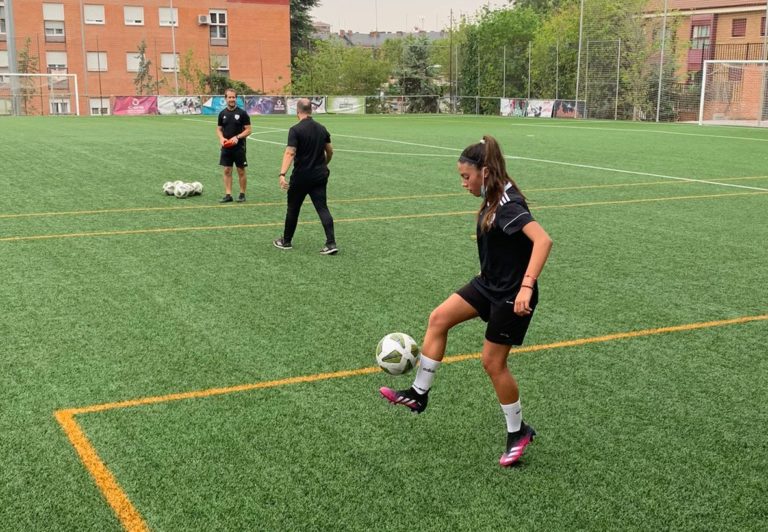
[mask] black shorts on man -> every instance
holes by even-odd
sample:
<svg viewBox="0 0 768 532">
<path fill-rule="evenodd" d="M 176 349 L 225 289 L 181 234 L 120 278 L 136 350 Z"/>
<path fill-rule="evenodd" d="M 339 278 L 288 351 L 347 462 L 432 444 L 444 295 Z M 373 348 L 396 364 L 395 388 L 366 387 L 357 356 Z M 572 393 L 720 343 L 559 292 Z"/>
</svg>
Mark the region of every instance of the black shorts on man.
<svg viewBox="0 0 768 532">
<path fill-rule="evenodd" d="M 237 145 L 232 148 L 226 148 L 222 147 L 221 150 L 219 165 L 226 167 L 230 167 L 234 165 L 239 168 L 244 168 L 248 166 L 246 155 L 246 149 L 244 145 L 242 146 Z"/>
</svg>

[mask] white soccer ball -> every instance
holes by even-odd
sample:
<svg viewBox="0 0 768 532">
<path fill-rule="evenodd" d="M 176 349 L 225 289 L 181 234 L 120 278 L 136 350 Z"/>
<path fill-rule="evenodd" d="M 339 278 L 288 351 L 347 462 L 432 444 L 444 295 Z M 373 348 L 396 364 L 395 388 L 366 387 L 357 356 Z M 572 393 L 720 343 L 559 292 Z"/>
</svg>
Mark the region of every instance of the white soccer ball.
<svg viewBox="0 0 768 532">
<path fill-rule="evenodd" d="M 185 183 L 180 184 L 182 185 L 176 185 L 174 193 L 175 197 L 180 199 L 188 197 L 192 191 L 191 186 Z"/>
<path fill-rule="evenodd" d="M 172 182 L 165 182 L 163 186 L 163 192 L 167 195 L 174 195 L 175 189 L 175 184 Z"/>
<path fill-rule="evenodd" d="M 376 361 L 381 369 L 390 374 L 397 375 L 407 373 L 417 365 L 420 352 L 420 348 L 414 339 L 407 334 L 395 332 L 385 335 L 378 344 L 376 351 Z"/>
<path fill-rule="evenodd" d="M 196 195 L 201 195 L 203 191 L 203 187 L 202 183 L 198 182 L 194 182 L 190 184 L 193 188 L 193 193 Z"/>
</svg>

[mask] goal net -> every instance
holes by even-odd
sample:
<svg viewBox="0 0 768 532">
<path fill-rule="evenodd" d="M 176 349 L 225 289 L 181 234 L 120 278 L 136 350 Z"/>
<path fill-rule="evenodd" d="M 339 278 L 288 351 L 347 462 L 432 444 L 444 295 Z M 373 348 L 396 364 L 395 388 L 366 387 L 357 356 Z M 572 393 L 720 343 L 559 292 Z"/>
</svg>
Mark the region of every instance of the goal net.
<svg viewBox="0 0 768 532">
<path fill-rule="evenodd" d="M 756 126 L 768 125 L 768 93 L 766 85 L 768 77 L 768 61 L 751 60 L 746 61 L 706 60 L 703 65 L 699 123 Z"/>
<path fill-rule="evenodd" d="M 30 74 L 4 73 L 0 74 L 0 115 L 79 115 L 79 98 L 76 74 L 58 73 L 54 72 L 46 74 Z"/>
</svg>

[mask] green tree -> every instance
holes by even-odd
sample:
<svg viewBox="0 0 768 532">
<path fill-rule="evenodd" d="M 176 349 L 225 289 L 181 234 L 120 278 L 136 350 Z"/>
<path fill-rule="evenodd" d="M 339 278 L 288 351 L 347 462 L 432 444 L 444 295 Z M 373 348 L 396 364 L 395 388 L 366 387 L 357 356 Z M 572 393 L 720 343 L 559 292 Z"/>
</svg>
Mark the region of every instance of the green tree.
<svg viewBox="0 0 768 532">
<path fill-rule="evenodd" d="M 17 63 L 18 72 L 24 74 L 35 74 L 39 73 L 39 58 L 31 54 L 31 38 L 27 37 L 21 50 L 18 55 Z M 36 83 L 33 77 L 25 77 L 20 78 L 19 87 L 23 105 L 23 114 L 31 114 L 36 108 L 36 102 L 35 98 L 36 88 Z M 41 101 L 40 105 L 42 110 L 42 96 L 40 95 Z"/>
<path fill-rule="evenodd" d="M 418 97 L 408 99 L 406 111 L 414 113 L 438 111 L 438 104 L 439 88 L 436 82 L 436 70 L 431 62 L 430 41 L 424 36 L 410 36 L 401 40 L 401 56 L 394 66 L 392 74 L 395 81 L 390 87 L 390 92 L 395 94 Z M 394 44 L 389 51 L 389 53 L 396 51 Z"/>
<path fill-rule="evenodd" d="M 376 93 L 387 80 L 390 69 L 390 62 L 381 56 L 380 51 L 359 47 L 350 47 L 339 40 L 317 41 L 313 51 L 301 50 L 295 61 L 299 74 L 295 76 L 292 85 L 292 93 L 305 95 L 320 94 L 368 95 Z"/>
<path fill-rule="evenodd" d="M 291 58 L 293 63 L 298 55 L 300 50 L 312 50 L 312 35 L 313 29 L 312 20 L 310 14 L 311 9 L 319 5 L 320 0 L 290 0 L 290 26 Z"/>
<path fill-rule="evenodd" d="M 138 69 L 133 81 L 135 86 L 137 95 L 151 94 L 158 92 L 159 86 L 165 80 L 160 80 L 156 83 L 151 73 L 150 68 L 152 64 L 151 60 L 146 57 L 146 42 L 142 39 L 137 48 L 137 55 L 139 59 Z"/>
<path fill-rule="evenodd" d="M 205 71 L 198 62 L 192 49 L 188 49 L 180 59 L 179 72 L 179 76 L 182 82 L 180 89 L 181 94 L 201 94 L 205 93 Z"/>
<path fill-rule="evenodd" d="M 528 94 L 528 47 L 541 25 L 541 17 L 532 8 L 505 8 L 494 10 L 484 8 L 475 24 L 465 24 L 460 28 L 464 38 L 459 51 L 461 62 L 459 66 L 459 92 L 463 95 L 473 95 L 483 97 L 497 97 L 503 94 L 520 97 Z M 482 113 L 496 114 L 498 110 L 498 99 L 482 99 L 478 100 L 462 98 L 462 109 L 466 112 L 474 112 L 478 110 Z"/>
</svg>

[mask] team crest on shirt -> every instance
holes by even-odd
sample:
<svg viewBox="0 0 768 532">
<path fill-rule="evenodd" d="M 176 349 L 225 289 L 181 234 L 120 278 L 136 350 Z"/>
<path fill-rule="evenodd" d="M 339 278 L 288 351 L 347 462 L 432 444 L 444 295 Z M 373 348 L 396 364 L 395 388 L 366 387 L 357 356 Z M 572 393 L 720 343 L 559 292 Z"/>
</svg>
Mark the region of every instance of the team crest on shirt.
<svg viewBox="0 0 768 532">
<path fill-rule="evenodd" d="M 235 114 L 234 116 L 236 120 L 239 120 L 240 119 L 240 115 L 239 114 Z"/>
</svg>

